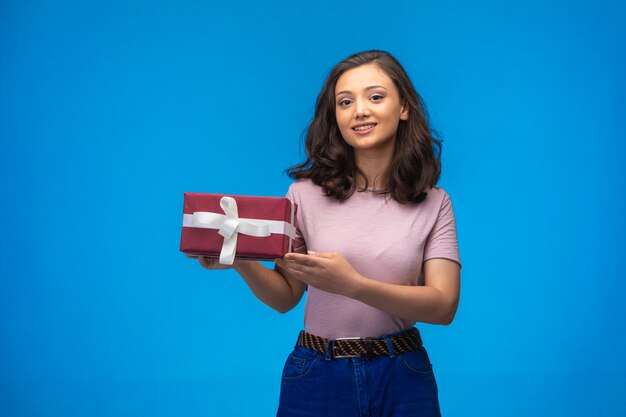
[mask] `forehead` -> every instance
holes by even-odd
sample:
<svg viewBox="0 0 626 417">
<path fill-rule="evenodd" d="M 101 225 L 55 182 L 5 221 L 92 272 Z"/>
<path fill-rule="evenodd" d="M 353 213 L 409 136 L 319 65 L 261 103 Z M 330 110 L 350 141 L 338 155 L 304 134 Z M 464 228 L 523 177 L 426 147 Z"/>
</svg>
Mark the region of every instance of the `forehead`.
<svg viewBox="0 0 626 417">
<path fill-rule="evenodd" d="M 335 94 L 341 91 L 350 91 L 354 92 L 359 91 L 369 86 L 376 85 L 380 85 L 388 89 L 394 89 L 394 84 L 390 77 L 377 65 L 373 63 L 371 64 L 367 64 L 351 69 L 343 73 L 339 78 L 335 87 Z"/>
</svg>

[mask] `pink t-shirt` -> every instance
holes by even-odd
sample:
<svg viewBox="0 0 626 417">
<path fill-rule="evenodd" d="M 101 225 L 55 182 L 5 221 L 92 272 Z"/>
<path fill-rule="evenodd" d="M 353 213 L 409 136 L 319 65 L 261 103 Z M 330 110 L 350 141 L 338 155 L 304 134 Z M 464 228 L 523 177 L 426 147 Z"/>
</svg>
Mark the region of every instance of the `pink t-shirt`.
<svg viewBox="0 0 626 417">
<path fill-rule="evenodd" d="M 358 272 L 366 277 L 394 284 L 409 285 L 423 285 L 422 266 L 424 261 L 434 258 L 445 258 L 460 263 L 454 215 L 448 194 L 438 186 L 429 190 L 426 199 L 421 203 L 400 204 L 389 196 L 378 195 L 371 191 L 357 192 L 344 202 L 340 202 L 333 197 L 324 196 L 322 189 L 308 180 L 299 180 L 292 183 L 286 197 L 298 203 L 297 220 L 297 238 L 293 251 L 304 253 L 308 250 L 320 252 L 337 252 L 343 255 Z M 309 287 L 305 309 L 305 330 L 313 334 L 332 339 L 343 337 L 376 337 L 405 330 L 413 326 L 414 322 L 398 318 L 355 300 Z"/>
</svg>

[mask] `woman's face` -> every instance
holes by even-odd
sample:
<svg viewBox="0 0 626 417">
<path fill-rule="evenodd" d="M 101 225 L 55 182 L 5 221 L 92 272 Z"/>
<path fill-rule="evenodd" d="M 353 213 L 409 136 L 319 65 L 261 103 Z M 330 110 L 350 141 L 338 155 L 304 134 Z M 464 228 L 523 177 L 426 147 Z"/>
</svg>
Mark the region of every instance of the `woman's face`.
<svg viewBox="0 0 626 417">
<path fill-rule="evenodd" d="M 344 140 L 356 150 L 364 150 L 392 151 L 395 143 L 397 130 L 400 120 L 408 120 L 408 108 L 401 103 L 398 91 L 390 77 L 376 64 L 366 64 L 344 72 L 338 80 L 335 89 L 335 106 L 337 123 Z"/>
</svg>

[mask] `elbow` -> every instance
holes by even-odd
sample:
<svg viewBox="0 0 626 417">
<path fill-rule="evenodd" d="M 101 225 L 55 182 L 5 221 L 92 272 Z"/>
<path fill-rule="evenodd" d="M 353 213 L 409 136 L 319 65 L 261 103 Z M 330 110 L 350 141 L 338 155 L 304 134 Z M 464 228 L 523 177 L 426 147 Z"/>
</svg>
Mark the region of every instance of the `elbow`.
<svg viewBox="0 0 626 417">
<path fill-rule="evenodd" d="M 439 324 L 446 326 L 448 326 L 451 324 L 452 324 L 454 318 L 454 314 L 453 314 L 443 318 Z"/>
<path fill-rule="evenodd" d="M 299 299 L 295 300 L 290 300 L 289 302 L 281 303 L 283 304 L 273 306 L 273 309 L 279 313 L 284 314 L 290 311 L 295 308 L 298 304 L 299 303 Z"/>
<path fill-rule="evenodd" d="M 423 316 L 419 318 L 413 318 L 411 319 L 417 322 L 422 322 L 430 324 L 437 325 L 449 326 L 453 321 L 455 316 L 455 312 L 441 312 L 436 314 L 431 315 L 429 318 L 425 319 Z"/>
<path fill-rule="evenodd" d="M 292 310 L 294 306 L 279 306 L 274 308 L 278 313 L 283 314 L 284 314 Z"/>
<path fill-rule="evenodd" d="M 443 315 L 429 322 L 431 324 L 439 325 L 448 326 L 452 323 L 454 318 L 454 314 L 450 315 Z"/>
<path fill-rule="evenodd" d="M 457 309 L 458 304 L 454 303 L 456 304 L 447 309 L 446 310 L 441 316 L 437 324 L 447 326 L 451 325 L 455 317 Z"/>
<path fill-rule="evenodd" d="M 459 303 L 459 299 L 458 295 L 451 299 L 446 300 L 443 304 L 445 307 L 442 312 L 440 319 L 440 323 L 439 324 L 443 325 L 448 326 L 452 323 L 456 315 Z"/>
</svg>

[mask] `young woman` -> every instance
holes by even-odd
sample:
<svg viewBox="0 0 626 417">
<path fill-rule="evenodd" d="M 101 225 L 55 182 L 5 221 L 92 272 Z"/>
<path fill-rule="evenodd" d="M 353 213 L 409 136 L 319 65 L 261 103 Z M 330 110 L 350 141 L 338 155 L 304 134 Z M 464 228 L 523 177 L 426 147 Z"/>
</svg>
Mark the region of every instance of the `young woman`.
<svg viewBox="0 0 626 417">
<path fill-rule="evenodd" d="M 275 260 L 276 269 L 271 270 L 254 261 L 235 261 L 233 266 L 258 298 L 278 311 L 285 312 L 295 307 L 308 287 L 305 326 L 283 370 L 278 416 L 440 416 L 436 382 L 430 361 L 414 323 L 450 324 L 455 316 L 460 294 L 460 267 L 454 215 L 448 194 L 436 186 L 440 171 L 440 143 L 431 133 L 422 102 L 400 63 L 385 51 L 366 51 L 346 58 L 331 71 L 318 97 L 314 116 L 306 138 L 307 161 L 288 170 L 294 181 L 286 195 L 298 204 L 298 234 L 294 252 Z M 201 265 L 209 269 L 224 269 L 215 260 L 200 258 Z"/>
</svg>

